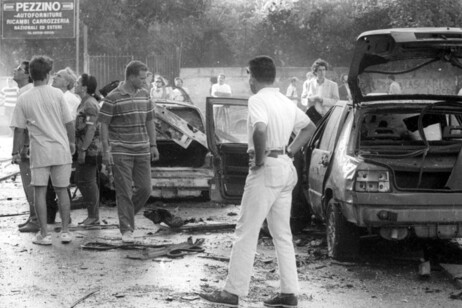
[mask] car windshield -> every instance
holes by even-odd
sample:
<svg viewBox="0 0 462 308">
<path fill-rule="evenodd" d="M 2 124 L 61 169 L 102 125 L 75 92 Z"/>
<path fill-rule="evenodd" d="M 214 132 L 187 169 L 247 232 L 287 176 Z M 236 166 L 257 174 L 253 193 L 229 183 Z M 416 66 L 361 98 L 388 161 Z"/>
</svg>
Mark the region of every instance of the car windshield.
<svg viewBox="0 0 462 308">
<path fill-rule="evenodd" d="M 370 95 L 390 95 L 403 94 L 407 95 L 420 94 L 449 95 L 457 95 L 462 85 L 462 80 L 458 80 L 462 77 L 462 70 L 458 65 L 458 61 L 443 61 L 439 59 L 430 59 L 420 58 L 395 61 L 391 61 L 387 63 L 367 67 L 358 77 L 359 86 L 363 96 Z"/>
</svg>

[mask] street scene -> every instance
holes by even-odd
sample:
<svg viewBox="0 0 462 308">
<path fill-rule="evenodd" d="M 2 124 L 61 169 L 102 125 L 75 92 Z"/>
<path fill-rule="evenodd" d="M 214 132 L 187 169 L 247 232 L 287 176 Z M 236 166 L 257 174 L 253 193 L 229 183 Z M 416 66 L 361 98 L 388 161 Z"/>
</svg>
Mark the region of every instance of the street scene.
<svg viewBox="0 0 462 308">
<path fill-rule="evenodd" d="M 181 0 L 73 0 L 39 1 L 1 0 L 2 32 L 0 50 L 0 307 L 461 307 L 462 299 L 462 41 L 461 16 L 462 0 L 448 0 L 436 6 L 429 0 L 350 1 L 324 0 L 253 0 L 249 1 Z"/>
</svg>

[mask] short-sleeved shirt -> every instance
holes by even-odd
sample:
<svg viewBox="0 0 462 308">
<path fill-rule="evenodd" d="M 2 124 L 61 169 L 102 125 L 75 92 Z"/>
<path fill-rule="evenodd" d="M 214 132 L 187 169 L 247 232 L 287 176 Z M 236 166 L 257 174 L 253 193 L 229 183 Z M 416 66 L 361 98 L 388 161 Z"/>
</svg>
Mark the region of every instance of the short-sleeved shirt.
<svg viewBox="0 0 462 308">
<path fill-rule="evenodd" d="M 69 91 L 64 92 L 64 97 L 73 118 L 75 121 L 77 114 L 77 109 L 80 103 L 80 98 L 76 95 L 68 90 Z"/>
<path fill-rule="evenodd" d="M 270 150 L 277 149 L 284 149 L 288 143 L 292 132 L 297 132 L 310 124 L 310 120 L 307 115 L 288 99 L 284 94 L 280 93 L 278 88 L 263 88 L 256 94 L 250 97 L 248 103 L 249 112 L 248 115 L 248 151 L 254 150 L 253 135 L 253 127 L 260 122 L 266 124 L 267 128 L 267 132 L 266 149 Z"/>
<path fill-rule="evenodd" d="M 211 96 L 215 97 L 219 96 L 215 93 L 218 92 L 229 93 L 230 95 L 232 94 L 231 89 L 231 87 L 227 84 L 221 84 L 215 83 L 217 84 L 213 84 L 211 90 Z"/>
<path fill-rule="evenodd" d="M 11 127 L 15 127 L 23 129 L 28 129 L 30 140 L 30 158 L 31 168 L 36 168 L 59 165 L 68 164 L 72 163 L 72 159 L 69 144 L 66 127 L 65 125 L 73 120 L 65 101 L 62 91 L 49 85 L 40 85 L 32 88 L 18 97 L 16 108 L 14 109 Z"/>
<path fill-rule="evenodd" d="M 91 143 L 87 149 L 87 155 L 92 156 L 96 156 L 101 149 L 100 137 L 99 130 L 99 126 L 97 121 L 99 110 L 99 106 L 98 101 L 93 97 L 91 96 L 81 102 L 77 109 L 77 115 L 75 124 L 76 134 L 76 148 L 81 149 L 85 139 L 88 129 L 88 125 L 95 125 L 97 128 L 95 132 Z"/>
<path fill-rule="evenodd" d="M 124 90 L 122 81 L 118 87 L 111 92 L 105 97 L 98 116 L 98 121 L 108 125 L 109 141 L 108 139 L 112 154 L 137 155 L 150 155 L 150 143 L 146 123 L 155 119 L 155 114 L 154 103 L 150 98 L 148 92 L 144 89 L 139 89 L 136 93 L 132 95 Z"/>
</svg>

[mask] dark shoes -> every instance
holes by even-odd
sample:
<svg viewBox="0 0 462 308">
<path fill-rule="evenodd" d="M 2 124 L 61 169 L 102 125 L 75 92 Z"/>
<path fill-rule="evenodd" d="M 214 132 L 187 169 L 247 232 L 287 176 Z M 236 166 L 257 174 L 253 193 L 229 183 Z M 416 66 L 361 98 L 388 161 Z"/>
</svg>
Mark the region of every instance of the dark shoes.
<svg viewBox="0 0 462 308">
<path fill-rule="evenodd" d="M 20 228 L 24 226 L 29 223 L 31 218 L 29 216 L 28 219 L 22 223 L 20 224 L 18 224 L 18 228 Z"/>
<path fill-rule="evenodd" d="M 222 305 L 226 307 L 238 307 L 239 305 L 239 298 L 237 295 L 224 291 L 217 290 L 211 293 L 199 293 L 197 294 L 205 300 L 209 302 Z"/>
<path fill-rule="evenodd" d="M 282 293 L 277 295 L 271 299 L 264 301 L 264 306 L 267 307 L 281 307 L 288 308 L 297 307 L 298 303 L 298 298 L 293 294 L 282 294 Z"/>
<path fill-rule="evenodd" d="M 28 232 L 32 233 L 36 233 L 41 230 L 40 229 L 38 224 L 31 221 L 29 221 L 21 227 L 19 228 L 19 232 L 27 233 Z"/>
</svg>

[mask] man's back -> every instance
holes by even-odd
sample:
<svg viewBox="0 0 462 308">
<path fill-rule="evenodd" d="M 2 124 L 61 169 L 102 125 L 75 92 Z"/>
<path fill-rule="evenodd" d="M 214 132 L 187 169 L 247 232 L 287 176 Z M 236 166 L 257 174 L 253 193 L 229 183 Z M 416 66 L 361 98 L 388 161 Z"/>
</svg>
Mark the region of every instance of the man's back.
<svg viewBox="0 0 462 308">
<path fill-rule="evenodd" d="M 12 126 L 28 129 L 31 141 L 31 168 L 71 163 L 71 158 L 69 148 L 69 144 L 65 124 L 72 121 L 70 113 L 64 101 L 63 92 L 48 85 L 34 87 L 18 97 L 17 107 L 13 115 Z"/>
<path fill-rule="evenodd" d="M 292 132 L 300 129 L 307 125 L 306 115 L 298 108 L 284 95 L 276 88 L 263 88 L 255 95 L 249 97 L 249 132 L 252 132 L 252 126 L 261 121 L 267 125 L 267 136 L 266 149 L 275 149 L 287 145 Z M 249 133 L 249 149 L 253 149 L 253 144 L 252 135 Z"/>
</svg>

